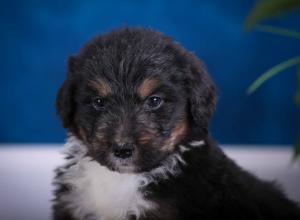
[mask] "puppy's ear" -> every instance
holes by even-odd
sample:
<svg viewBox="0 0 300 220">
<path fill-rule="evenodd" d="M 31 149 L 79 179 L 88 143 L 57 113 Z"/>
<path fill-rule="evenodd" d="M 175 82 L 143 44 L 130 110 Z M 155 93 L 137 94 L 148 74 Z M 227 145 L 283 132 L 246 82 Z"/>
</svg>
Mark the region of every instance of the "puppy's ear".
<svg viewBox="0 0 300 220">
<path fill-rule="evenodd" d="M 75 112 L 75 100 L 74 102 L 75 86 L 73 81 L 73 76 L 75 69 L 74 70 L 76 64 L 75 59 L 72 55 L 68 61 L 68 72 L 67 79 L 64 81 L 57 94 L 56 102 L 56 106 L 57 112 L 61 119 L 64 127 L 68 129 L 72 130 L 73 121 L 73 117 Z"/>
<path fill-rule="evenodd" d="M 190 53 L 189 62 L 190 60 L 189 68 L 190 72 L 189 77 L 187 84 L 188 86 L 189 104 L 192 121 L 196 126 L 202 129 L 206 129 L 208 125 L 209 120 L 213 113 L 215 109 L 216 101 L 217 97 L 216 93 L 216 89 L 205 68 L 201 62 L 197 57 Z"/>
</svg>

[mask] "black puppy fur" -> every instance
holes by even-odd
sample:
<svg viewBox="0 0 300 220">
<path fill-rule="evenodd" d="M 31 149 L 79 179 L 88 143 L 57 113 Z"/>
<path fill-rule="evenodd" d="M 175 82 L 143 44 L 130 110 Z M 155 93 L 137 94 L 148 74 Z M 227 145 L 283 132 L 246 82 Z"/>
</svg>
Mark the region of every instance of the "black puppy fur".
<svg viewBox="0 0 300 220">
<path fill-rule="evenodd" d="M 187 219 L 300 219 L 300 212 L 297 204 L 289 200 L 273 183 L 262 181 L 242 169 L 226 156 L 208 135 L 208 122 L 215 108 L 216 96 L 215 88 L 204 67 L 194 54 L 188 52 L 170 38 L 152 30 L 137 28 L 123 28 L 95 38 L 81 49 L 77 55 L 70 57 L 68 75 L 57 95 L 57 109 L 64 126 L 70 134 L 80 140 L 87 149 L 86 155 L 113 172 L 137 174 L 150 173 L 153 169 L 162 166 L 170 155 L 178 154 L 183 162 L 176 165 L 180 172 L 168 172 L 168 178 L 160 178 L 140 189 L 145 199 L 156 204 L 155 209 L 147 210 L 138 217 L 143 220 L 166 219 L 174 220 Z M 58 220 L 70 220 L 89 219 L 90 217 L 79 217 L 62 197 L 75 190 L 73 186 L 60 181 L 76 163 L 72 160 L 76 157 L 77 152 L 71 152 L 67 158 L 71 162 L 61 168 L 57 169 L 55 198 L 53 208 L 53 219 Z M 117 159 L 111 155 L 126 145 L 130 150 L 130 159 Z M 192 146 L 193 141 L 204 141 L 200 147 Z M 128 215 L 123 219 L 137 219 L 135 215 Z M 93 216 L 94 212 L 87 215 Z"/>
</svg>

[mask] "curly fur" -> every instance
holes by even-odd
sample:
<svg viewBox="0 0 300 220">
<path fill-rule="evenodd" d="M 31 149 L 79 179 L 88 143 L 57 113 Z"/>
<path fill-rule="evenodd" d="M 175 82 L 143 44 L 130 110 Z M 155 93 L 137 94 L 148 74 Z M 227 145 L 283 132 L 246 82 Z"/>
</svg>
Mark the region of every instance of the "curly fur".
<svg viewBox="0 0 300 220">
<path fill-rule="evenodd" d="M 70 57 L 67 78 L 57 94 L 57 110 L 64 126 L 70 135 L 66 145 L 66 163 L 56 170 L 55 187 L 53 206 L 53 220 L 81 220 L 85 219 L 102 220 L 157 220 L 212 219 L 300 219 L 300 210 L 296 203 L 288 199 L 280 188 L 274 183 L 260 180 L 240 167 L 223 153 L 210 136 L 208 132 L 208 122 L 214 111 L 216 102 L 216 88 L 200 60 L 171 39 L 156 31 L 140 28 L 122 28 L 97 37 L 83 47 L 78 54 Z M 130 145 L 130 156 L 123 158 L 116 156 L 115 151 L 123 148 Z M 151 108 L 148 101 L 154 96 L 162 101 L 157 108 Z M 95 100 L 102 105 L 95 107 Z"/>
</svg>

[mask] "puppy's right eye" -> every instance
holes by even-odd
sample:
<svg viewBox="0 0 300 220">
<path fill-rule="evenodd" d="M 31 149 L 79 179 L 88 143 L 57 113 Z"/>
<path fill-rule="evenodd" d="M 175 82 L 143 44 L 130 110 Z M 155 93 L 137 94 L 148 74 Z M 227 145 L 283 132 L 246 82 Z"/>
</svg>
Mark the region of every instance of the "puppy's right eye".
<svg viewBox="0 0 300 220">
<path fill-rule="evenodd" d="M 162 104 L 163 103 L 163 99 L 161 97 L 157 96 L 153 96 L 149 97 L 146 101 L 146 106 L 148 110 L 155 110 L 159 108 Z"/>
<path fill-rule="evenodd" d="M 92 105 L 94 109 L 99 110 L 101 110 L 104 106 L 104 99 L 100 97 L 95 97 L 92 101 Z"/>
</svg>

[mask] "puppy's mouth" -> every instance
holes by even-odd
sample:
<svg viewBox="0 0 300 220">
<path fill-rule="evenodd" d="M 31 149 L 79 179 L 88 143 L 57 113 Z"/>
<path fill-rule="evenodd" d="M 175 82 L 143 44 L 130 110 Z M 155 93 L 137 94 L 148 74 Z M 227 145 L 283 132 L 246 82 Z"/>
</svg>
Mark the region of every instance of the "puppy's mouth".
<svg viewBox="0 0 300 220">
<path fill-rule="evenodd" d="M 109 165 L 112 170 L 122 173 L 132 173 L 136 172 L 136 167 L 134 165 L 133 159 L 132 157 L 128 158 L 124 158 L 124 159 L 116 157 L 112 154 L 111 154 L 108 159 L 109 161 Z"/>
</svg>

